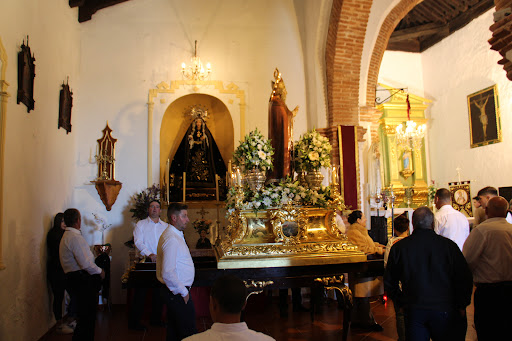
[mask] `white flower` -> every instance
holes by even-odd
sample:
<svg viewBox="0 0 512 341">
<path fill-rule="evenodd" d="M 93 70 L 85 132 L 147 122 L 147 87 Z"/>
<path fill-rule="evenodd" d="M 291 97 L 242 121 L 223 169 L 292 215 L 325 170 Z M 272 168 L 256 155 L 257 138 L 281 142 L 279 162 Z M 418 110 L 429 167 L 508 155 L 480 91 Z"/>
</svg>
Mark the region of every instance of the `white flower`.
<svg viewBox="0 0 512 341">
<path fill-rule="evenodd" d="M 265 197 L 263 200 L 263 204 L 268 207 L 270 207 L 272 203 L 271 199 L 269 197 Z"/>
<path fill-rule="evenodd" d="M 314 151 L 308 154 L 308 156 L 311 161 L 315 161 L 319 159 L 319 155 L 318 152 Z"/>
<path fill-rule="evenodd" d="M 253 205 L 255 208 L 259 208 L 261 204 L 261 202 L 257 201 L 253 203 Z"/>
<path fill-rule="evenodd" d="M 259 150 L 258 152 L 258 156 L 263 160 L 267 159 L 266 158 L 266 155 L 263 151 Z"/>
</svg>

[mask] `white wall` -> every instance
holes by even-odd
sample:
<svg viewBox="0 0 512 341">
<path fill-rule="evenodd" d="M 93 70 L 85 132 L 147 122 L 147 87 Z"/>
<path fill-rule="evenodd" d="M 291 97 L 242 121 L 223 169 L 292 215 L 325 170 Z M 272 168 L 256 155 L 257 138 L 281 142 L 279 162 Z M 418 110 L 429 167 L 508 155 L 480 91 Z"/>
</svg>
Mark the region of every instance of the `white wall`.
<svg viewBox="0 0 512 341">
<path fill-rule="evenodd" d="M 97 12 L 91 21 L 81 24 L 81 82 L 75 108 L 77 146 L 75 187 L 73 202 L 83 212 L 83 234 L 90 244 L 99 243 L 102 234 L 94 229 L 92 213 L 98 213 L 114 226 L 107 233 L 106 241 L 113 244 L 112 289 L 114 303 L 124 303 L 126 292 L 120 288 L 120 278 L 125 268 L 128 249 L 122 244 L 131 238 L 133 223 L 130 212 L 132 195 L 146 187 L 147 154 L 147 92 L 161 82 L 181 79 L 181 61 L 188 63 L 193 53 L 194 39 L 198 40 L 199 54 L 203 62 L 210 62 L 213 69 L 212 80 L 247 84 L 246 132 L 257 127 L 266 135 L 267 129 L 268 101 L 275 66 L 281 71 L 288 92 L 287 103 L 292 110 L 297 104 L 301 108 L 295 122 L 295 136 L 307 131 L 305 74 L 303 51 L 293 0 L 246 2 L 227 0 L 212 2 L 198 1 L 139 0 L 126 2 Z M 96 176 L 96 166 L 89 163 L 89 155 L 107 120 L 116 139 L 116 179 L 124 184 L 111 212 L 106 211 L 90 181 Z"/>
<path fill-rule="evenodd" d="M 422 55 L 418 53 L 411 53 L 395 51 L 386 51 L 384 54 L 380 69 L 378 80 L 379 83 L 397 88 L 408 88 L 408 93 L 424 97 L 424 83 L 423 74 Z M 381 98 L 383 100 L 386 93 L 385 91 L 379 91 L 376 96 Z"/>
<path fill-rule="evenodd" d="M 73 181 L 76 164 L 74 160 L 78 112 L 73 112 L 73 133 L 67 135 L 63 129 L 57 130 L 60 88 L 62 83 L 69 75 L 69 83 L 77 98 L 76 86 L 79 82 L 79 66 L 80 58 L 79 29 L 76 10 L 71 10 L 66 1 L 22 0 L 5 0 L 0 6 L 0 33 L 8 58 L 6 80 L 10 85 L 7 91 L 11 94 L 7 106 L 4 185 L 4 213 L 2 239 L 2 255 L 7 269 L 0 271 L 0 340 L 36 340 L 44 334 L 54 322 L 50 309 L 46 277 L 46 234 L 51 225 L 54 215 L 72 204 Z M 17 54 L 26 35 L 30 36 L 29 45 L 36 59 L 34 91 L 35 109 L 28 114 L 24 104 L 16 104 L 17 78 Z"/>
<path fill-rule="evenodd" d="M 430 108 L 430 150 L 432 179 L 440 186 L 447 186 L 448 182 L 458 181 L 456 169 L 460 165 L 462 180 L 471 180 L 472 197 L 481 188 L 488 185 L 498 187 L 512 185 L 508 171 L 512 166 L 512 160 L 508 157 L 512 142 L 512 126 L 510 122 L 512 118 L 512 82 L 506 78 L 505 70 L 497 63 L 501 58 L 498 52 L 491 50 L 487 40 L 492 37 L 489 28 L 493 23 L 493 9 L 473 21 L 465 27 L 426 51 L 422 54 L 425 96 L 434 100 Z M 475 148 L 470 148 L 470 139 L 467 100 L 468 95 L 497 83 L 501 116 L 503 139 L 502 143 Z"/>
</svg>

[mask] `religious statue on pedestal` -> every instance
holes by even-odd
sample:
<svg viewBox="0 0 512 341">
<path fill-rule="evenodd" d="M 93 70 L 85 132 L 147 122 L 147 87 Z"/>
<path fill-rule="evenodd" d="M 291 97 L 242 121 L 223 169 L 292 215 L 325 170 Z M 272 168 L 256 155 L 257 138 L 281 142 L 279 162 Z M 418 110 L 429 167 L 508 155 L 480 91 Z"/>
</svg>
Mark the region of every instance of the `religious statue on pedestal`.
<svg viewBox="0 0 512 341">
<path fill-rule="evenodd" d="M 226 190 L 225 175 L 227 170 L 217 145 L 212 135 L 205 122 L 208 116 L 208 112 L 198 107 L 192 107 L 189 113 L 193 119 L 178 148 L 169 169 L 169 177 L 170 201 L 201 200 L 216 200 L 218 196 L 224 198 Z M 183 198 L 183 193 L 186 193 L 186 198 Z M 182 186 L 186 187 L 185 192 Z"/>
<path fill-rule="evenodd" d="M 287 92 L 281 74 L 277 68 L 274 70 L 274 81 L 272 81 L 272 93 L 270 97 L 268 122 L 269 126 L 268 131 L 268 137 L 274 150 L 273 170 L 268 175 L 268 180 L 277 180 L 284 179 L 288 176 L 293 177 L 292 161 L 293 151 L 293 120 L 297 113 L 299 108 L 298 106 L 291 112 L 285 104 Z"/>
</svg>

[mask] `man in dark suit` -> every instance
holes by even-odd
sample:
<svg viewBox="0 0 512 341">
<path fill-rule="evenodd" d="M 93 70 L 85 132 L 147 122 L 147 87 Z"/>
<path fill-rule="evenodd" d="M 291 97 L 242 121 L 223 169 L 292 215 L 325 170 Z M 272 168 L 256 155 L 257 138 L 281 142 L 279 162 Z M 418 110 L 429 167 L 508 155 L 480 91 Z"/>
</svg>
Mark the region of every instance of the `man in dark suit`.
<svg viewBox="0 0 512 341">
<path fill-rule="evenodd" d="M 464 257 L 456 243 L 449 239 L 436 234 L 434 230 L 434 215 L 427 206 L 416 209 L 412 216 L 413 230 L 412 235 L 397 242 L 391 249 L 384 278 L 385 288 L 390 298 L 399 305 L 399 309 L 405 313 L 406 334 L 407 340 L 459 340 L 464 340 L 467 327 L 466 306 L 470 304 L 472 289 L 472 275 Z"/>
</svg>

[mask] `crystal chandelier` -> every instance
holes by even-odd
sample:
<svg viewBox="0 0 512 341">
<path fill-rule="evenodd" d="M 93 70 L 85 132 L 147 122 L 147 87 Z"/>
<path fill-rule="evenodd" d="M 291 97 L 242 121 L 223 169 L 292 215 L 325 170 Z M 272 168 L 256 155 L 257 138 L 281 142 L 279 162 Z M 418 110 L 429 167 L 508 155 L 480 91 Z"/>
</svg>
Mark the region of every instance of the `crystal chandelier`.
<svg viewBox="0 0 512 341">
<path fill-rule="evenodd" d="M 210 63 L 206 63 L 206 71 L 204 68 L 199 57 L 197 55 L 197 39 L 195 45 L 194 57 L 191 58 L 192 65 L 188 66 L 188 68 L 184 61 L 182 64 L 182 74 L 184 79 L 191 80 L 198 80 L 202 81 L 208 79 L 211 73 L 211 67 Z"/>
<path fill-rule="evenodd" d="M 425 135 L 426 131 L 426 124 L 422 124 L 418 126 L 416 122 L 412 121 L 410 118 L 410 107 L 409 96 L 408 94 L 406 99 L 407 105 L 407 117 L 408 119 L 405 125 L 401 124 L 396 127 L 396 144 L 404 148 L 409 148 L 411 147 L 416 150 L 420 150 L 422 146 L 422 141 Z"/>
</svg>

